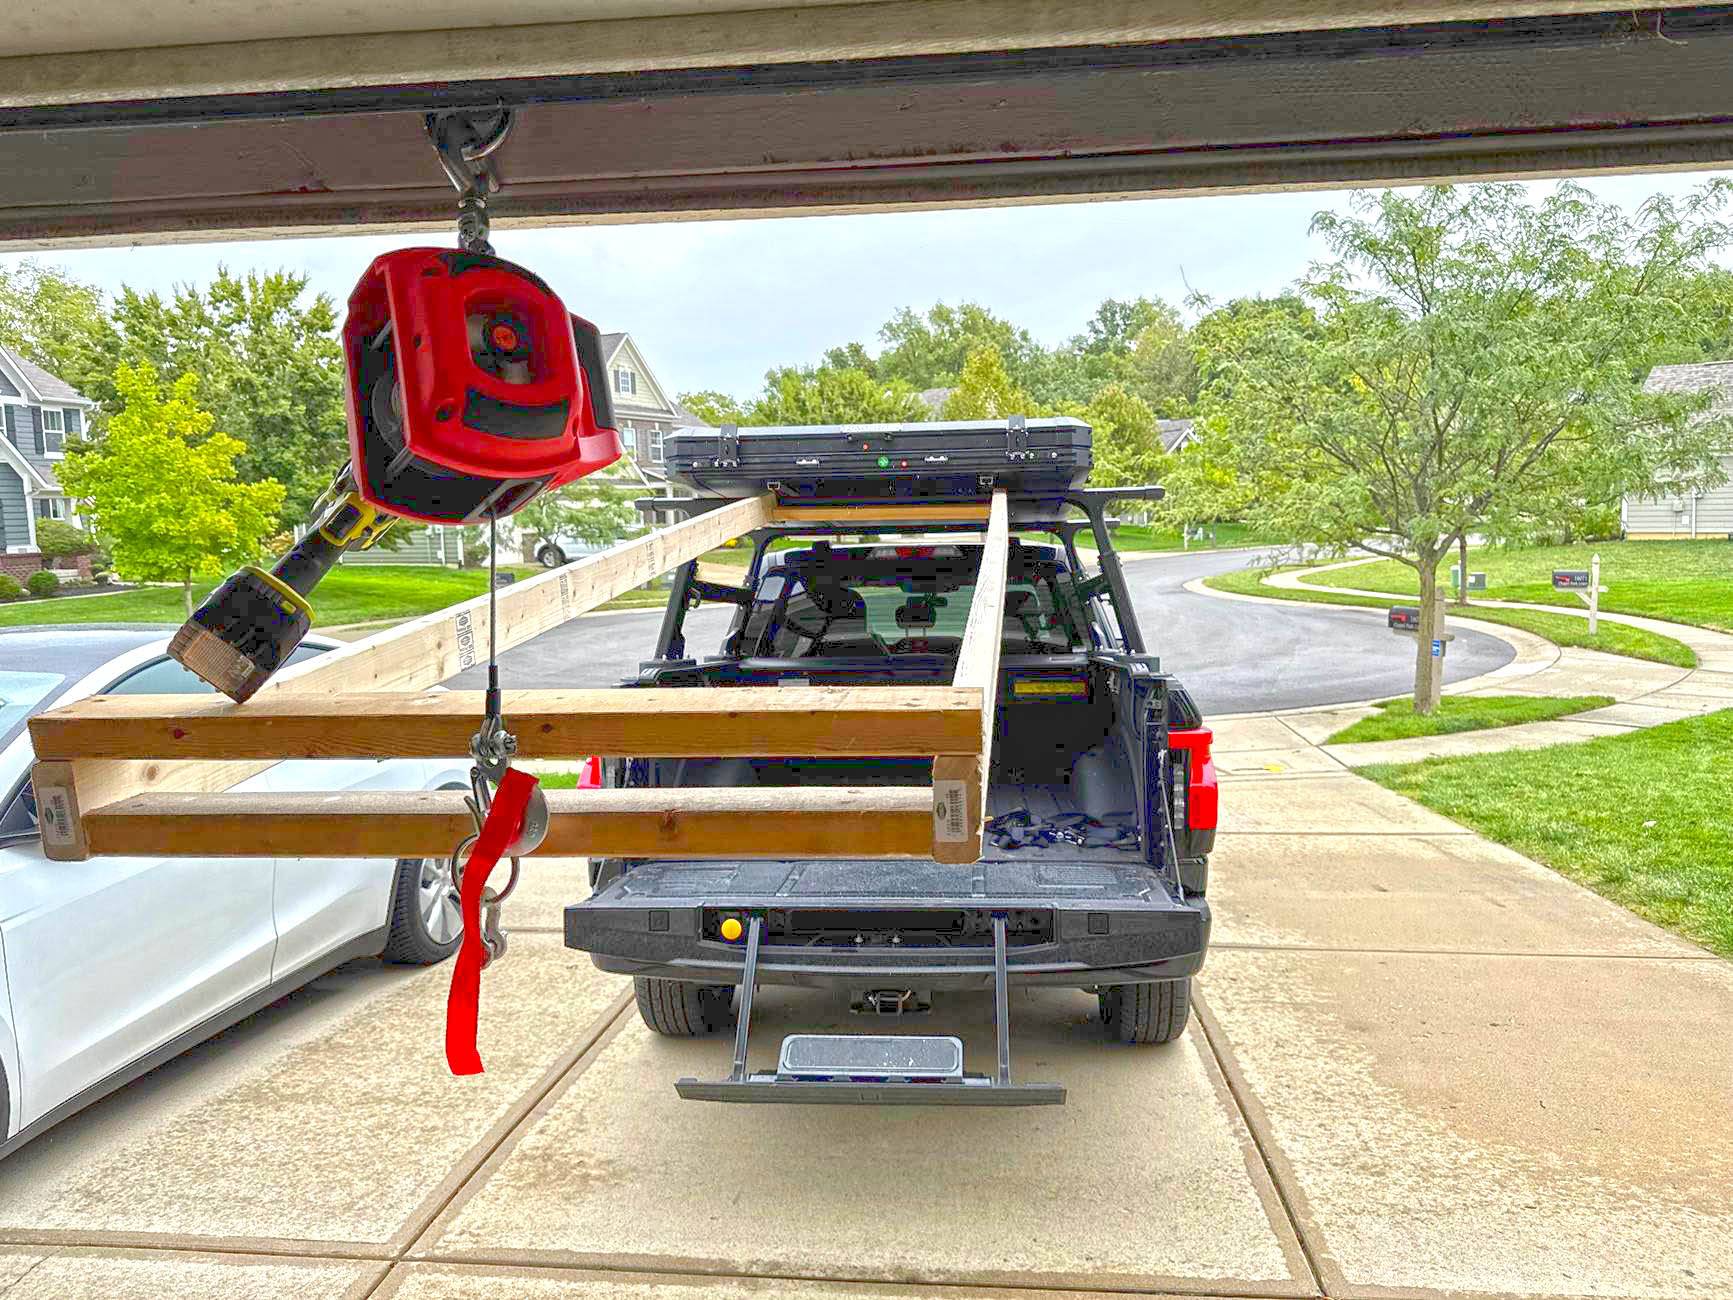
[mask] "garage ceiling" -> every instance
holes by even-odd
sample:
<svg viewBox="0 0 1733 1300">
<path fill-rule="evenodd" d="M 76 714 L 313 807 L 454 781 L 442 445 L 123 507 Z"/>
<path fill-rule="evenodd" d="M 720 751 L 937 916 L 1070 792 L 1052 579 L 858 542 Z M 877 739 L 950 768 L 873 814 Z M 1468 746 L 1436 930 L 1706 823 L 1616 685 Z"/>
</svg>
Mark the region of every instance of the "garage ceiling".
<svg viewBox="0 0 1733 1300">
<path fill-rule="evenodd" d="M 489 10 L 502 25 L 462 31 L 427 28 L 474 17 L 449 0 L 383 0 L 366 6 L 357 33 L 415 20 L 420 31 L 343 35 L 354 0 L 303 0 L 291 9 L 220 0 L 154 6 L 147 32 L 107 0 L 23 0 L 23 18 L 5 37 L 25 52 L 0 63 L 0 239 L 15 247 L 450 225 L 453 196 L 426 143 L 421 116 L 431 107 L 514 103 L 520 123 L 500 157 L 509 186 L 495 206 L 499 225 L 1313 187 L 1384 181 L 1706 166 L 1733 162 L 1733 5 L 1606 11 L 1571 3 L 1405 3 L 1394 25 L 1381 7 L 1342 0 L 1054 4 L 1039 0 L 907 0 L 731 9 L 727 0 L 516 0 Z M 525 24 L 579 11 L 588 21 Z"/>
</svg>

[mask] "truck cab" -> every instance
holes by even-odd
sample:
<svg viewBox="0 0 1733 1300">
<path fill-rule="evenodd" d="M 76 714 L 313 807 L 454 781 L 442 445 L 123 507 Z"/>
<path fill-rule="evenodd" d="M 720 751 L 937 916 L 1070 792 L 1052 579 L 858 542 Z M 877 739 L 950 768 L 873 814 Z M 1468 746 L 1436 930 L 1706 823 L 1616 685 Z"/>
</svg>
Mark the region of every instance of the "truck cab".
<svg viewBox="0 0 1733 1300">
<path fill-rule="evenodd" d="M 753 987 L 768 984 L 843 990 L 862 1013 L 908 1012 L 958 989 L 997 989 L 1016 982 L 1093 990 L 1106 1039 L 1124 1043 L 1167 1043 L 1182 1031 L 1209 937 L 1208 860 L 1215 833 L 1216 791 L 1209 732 L 1189 695 L 1146 649 L 1102 515 L 1110 494 L 1076 490 L 1013 502 L 982 859 L 969 867 L 922 859 L 762 860 L 743 844 L 739 861 L 592 861 L 592 897 L 566 909 L 565 940 L 605 970 L 634 977 L 641 1017 L 654 1032 L 681 1037 L 737 1029 L 736 1077 L 715 1083 L 681 1080 L 682 1095 L 718 1100 L 887 1100 L 886 1080 L 912 1093 L 894 1099 L 1015 1103 L 1017 1088 L 929 1086 L 962 1080 L 949 1059 L 916 1067 L 927 1048 L 911 1035 L 868 1036 L 904 1065 L 864 1064 L 859 1045 L 794 1047 L 829 1064 L 756 1076 L 744 1072 L 745 1023 Z M 945 685 L 951 682 L 981 563 L 980 526 L 952 523 L 938 507 L 889 534 L 841 536 L 834 527 L 774 526 L 753 535 L 745 569 L 680 568 L 656 644 L 634 685 L 660 687 Z M 603 784 L 628 788 L 928 785 L 932 760 L 901 758 L 641 758 L 604 761 Z M 709 603 L 732 611 L 719 643 L 688 644 L 687 614 Z M 946 1065 L 925 1087 L 910 1072 Z"/>
</svg>

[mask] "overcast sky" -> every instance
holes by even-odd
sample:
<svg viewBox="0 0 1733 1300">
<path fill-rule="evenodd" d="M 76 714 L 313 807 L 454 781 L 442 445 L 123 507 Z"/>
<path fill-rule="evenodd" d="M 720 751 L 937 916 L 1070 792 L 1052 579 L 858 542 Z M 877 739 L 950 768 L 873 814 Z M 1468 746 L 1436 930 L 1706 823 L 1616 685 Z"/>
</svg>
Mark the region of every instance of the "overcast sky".
<svg viewBox="0 0 1733 1300">
<path fill-rule="evenodd" d="M 546 277 L 570 308 L 607 331 L 630 331 L 659 379 L 674 393 L 710 389 L 750 395 L 772 365 L 815 360 L 827 347 L 857 339 L 876 350 L 876 329 L 900 307 L 974 300 L 1016 321 L 1049 345 L 1075 334 L 1104 297 L 1159 296 L 1180 304 L 1190 288 L 1217 300 L 1281 290 L 1324 251 L 1307 233 L 1312 213 L 1348 201 L 1340 192 L 1065 204 L 934 212 L 496 231 L 496 250 Z M 370 258 L 409 239 L 371 236 L 71 251 L 34 256 L 113 293 L 123 284 L 166 292 L 181 282 L 204 283 L 221 263 L 235 271 L 295 268 L 341 303 Z M 1630 208 L 1657 190 L 1681 192 L 1704 180 L 1701 174 L 1615 177 L 1585 182 L 1597 194 Z M 23 255 L 0 253 L 0 264 L 16 263 Z"/>
</svg>

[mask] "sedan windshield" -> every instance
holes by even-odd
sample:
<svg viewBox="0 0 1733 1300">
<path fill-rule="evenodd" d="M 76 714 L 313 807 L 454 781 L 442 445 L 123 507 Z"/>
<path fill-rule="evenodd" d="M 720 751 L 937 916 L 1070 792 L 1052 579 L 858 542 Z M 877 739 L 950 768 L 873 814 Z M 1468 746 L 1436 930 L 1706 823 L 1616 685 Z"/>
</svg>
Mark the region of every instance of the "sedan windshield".
<svg viewBox="0 0 1733 1300">
<path fill-rule="evenodd" d="M 0 750 L 9 744 L 21 731 L 25 722 L 51 694 L 55 692 L 66 680 L 62 675 L 49 673 L 0 670 Z"/>
</svg>

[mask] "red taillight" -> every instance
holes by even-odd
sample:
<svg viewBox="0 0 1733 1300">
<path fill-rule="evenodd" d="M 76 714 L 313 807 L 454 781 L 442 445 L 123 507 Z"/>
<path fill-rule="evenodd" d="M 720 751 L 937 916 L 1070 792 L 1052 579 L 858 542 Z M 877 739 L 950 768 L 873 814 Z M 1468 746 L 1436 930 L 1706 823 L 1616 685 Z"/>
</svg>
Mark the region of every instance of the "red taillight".
<svg viewBox="0 0 1733 1300">
<path fill-rule="evenodd" d="M 1187 784 L 1187 827 L 1196 830 L 1216 829 L 1219 811 L 1217 780 L 1211 756 L 1212 732 L 1206 728 L 1172 730 L 1169 734 L 1170 748 L 1174 751 L 1183 751 L 1187 756 L 1188 779 Z"/>
<path fill-rule="evenodd" d="M 930 546 L 899 546 L 894 549 L 898 559 L 925 559 L 932 558 L 934 554 L 934 548 Z"/>
</svg>

